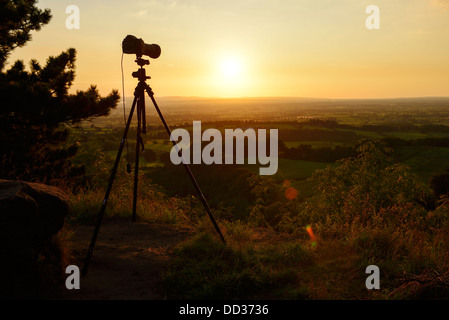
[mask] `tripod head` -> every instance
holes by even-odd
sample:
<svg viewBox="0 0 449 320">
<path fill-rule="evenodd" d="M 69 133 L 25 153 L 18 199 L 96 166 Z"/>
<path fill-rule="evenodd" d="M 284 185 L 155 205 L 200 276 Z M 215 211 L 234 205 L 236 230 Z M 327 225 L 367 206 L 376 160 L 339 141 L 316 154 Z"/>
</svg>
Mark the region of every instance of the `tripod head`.
<svg viewBox="0 0 449 320">
<path fill-rule="evenodd" d="M 146 70 L 142 67 L 150 64 L 149 60 L 143 59 L 142 60 L 141 55 L 137 55 L 135 62 L 141 67 L 137 70 L 138 71 L 132 73 L 132 76 L 140 81 L 144 81 L 151 78 L 152 77 L 146 76 Z"/>
<path fill-rule="evenodd" d="M 136 55 L 136 59 L 135 61 L 141 68 L 145 65 L 149 65 L 150 63 L 150 61 L 146 59 L 143 59 L 141 55 Z"/>
</svg>

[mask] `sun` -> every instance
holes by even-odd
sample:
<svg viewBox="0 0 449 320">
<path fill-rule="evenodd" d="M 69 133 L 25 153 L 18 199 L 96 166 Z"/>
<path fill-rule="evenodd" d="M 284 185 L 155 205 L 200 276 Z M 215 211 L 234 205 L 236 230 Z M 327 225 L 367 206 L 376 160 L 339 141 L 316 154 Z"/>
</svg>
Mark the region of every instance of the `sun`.
<svg viewBox="0 0 449 320">
<path fill-rule="evenodd" d="M 220 67 L 221 75 L 229 79 L 230 78 L 234 79 L 239 77 L 242 73 L 242 62 L 237 58 L 232 57 L 228 57 L 223 59 L 222 59 L 220 63 Z"/>
<path fill-rule="evenodd" d="M 248 61 L 242 56 L 237 53 L 235 54 L 227 54 L 219 56 L 215 61 L 215 69 L 216 71 L 213 77 L 213 81 L 209 83 L 211 90 L 208 92 L 214 92 L 214 96 L 227 97 L 236 97 L 248 95 L 248 89 L 250 84 L 249 69 Z"/>
</svg>

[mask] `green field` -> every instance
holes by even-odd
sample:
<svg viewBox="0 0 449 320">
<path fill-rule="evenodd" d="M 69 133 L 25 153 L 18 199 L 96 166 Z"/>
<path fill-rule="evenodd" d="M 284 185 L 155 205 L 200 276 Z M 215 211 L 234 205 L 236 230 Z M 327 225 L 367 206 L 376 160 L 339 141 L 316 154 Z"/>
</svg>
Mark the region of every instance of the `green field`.
<svg viewBox="0 0 449 320">
<path fill-rule="evenodd" d="M 311 125 L 304 121 L 292 122 L 271 122 L 258 122 L 250 123 L 240 122 L 217 122 L 208 122 L 202 125 L 202 131 L 214 127 L 223 132 L 227 128 L 275 128 L 282 132 L 288 130 L 288 141 L 284 141 L 285 147 L 290 148 L 297 148 L 302 145 L 310 145 L 314 149 L 354 146 L 359 139 L 368 138 L 380 139 L 387 138 L 396 138 L 407 141 L 414 141 L 426 138 L 449 138 L 449 130 L 438 131 L 420 132 L 416 128 L 396 130 L 391 130 L 390 127 L 370 130 L 359 128 L 353 120 L 353 127 L 339 127 L 337 122 L 330 127 L 315 124 Z M 408 165 L 427 183 L 433 174 L 443 171 L 449 164 L 449 147 L 413 146 L 408 147 L 404 146 L 395 149 L 394 157 L 399 161 Z M 333 164 L 328 162 L 308 161 L 297 159 L 287 159 L 280 157 L 278 165 L 278 171 L 272 178 L 279 183 L 289 179 L 291 184 L 304 195 L 310 195 L 312 191 L 312 186 L 307 180 L 315 170 L 324 168 Z M 153 127 L 146 135 L 142 135 L 145 145 L 145 149 L 154 151 L 157 157 L 153 162 L 147 162 L 141 154 L 139 166 L 143 169 L 156 169 L 164 165 L 159 159 L 161 155 L 171 152 L 172 144 L 166 136 L 162 127 Z M 91 124 L 80 127 L 76 134 L 87 137 L 91 140 L 104 141 L 109 140 L 112 145 L 105 153 L 111 165 L 116 156 L 119 143 L 122 132 L 112 128 L 110 122 L 102 126 Z M 304 140 L 303 136 L 304 132 L 319 132 L 324 140 Z M 134 153 L 135 139 L 134 134 L 130 133 L 128 141 L 128 147 L 130 154 Z M 251 173 L 258 174 L 260 165 L 244 165 Z M 341 121 L 347 120 L 347 115 L 342 115 L 333 118 Z M 120 118 L 113 122 L 116 126 L 121 122 Z M 126 158 L 127 148 L 125 148 L 122 157 Z M 186 123 L 184 127 L 188 130 L 192 130 Z M 295 141 L 295 132 L 298 132 L 296 136 L 299 140 Z"/>
<path fill-rule="evenodd" d="M 428 182 L 432 174 L 441 172 L 448 168 L 449 168 L 449 148 L 435 147 L 404 147 L 397 150 L 396 154 L 399 160 L 410 166 L 414 172 L 415 172 L 422 178 L 424 182 Z"/>
<path fill-rule="evenodd" d="M 403 139 L 405 140 L 422 139 L 432 137 L 429 135 L 424 133 L 416 132 L 389 132 L 384 134 L 387 137 L 391 137 Z"/>
</svg>

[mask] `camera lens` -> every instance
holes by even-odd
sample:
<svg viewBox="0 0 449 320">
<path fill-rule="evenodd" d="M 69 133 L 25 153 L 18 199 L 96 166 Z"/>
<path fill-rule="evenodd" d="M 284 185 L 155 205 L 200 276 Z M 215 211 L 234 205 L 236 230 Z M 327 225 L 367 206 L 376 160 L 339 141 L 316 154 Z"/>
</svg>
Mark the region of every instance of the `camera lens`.
<svg viewBox="0 0 449 320">
<path fill-rule="evenodd" d="M 161 53 L 161 49 L 159 45 L 155 44 L 144 44 L 143 47 L 142 53 L 154 59 L 158 58 L 159 57 Z"/>
<path fill-rule="evenodd" d="M 159 57 L 161 53 L 161 49 L 159 45 L 155 44 L 146 44 L 143 40 L 131 35 L 129 35 L 123 40 L 122 45 L 123 53 L 128 54 L 135 54 L 139 56 L 143 55 L 147 55 L 151 58 L 155 59 Z"/>
</svg>

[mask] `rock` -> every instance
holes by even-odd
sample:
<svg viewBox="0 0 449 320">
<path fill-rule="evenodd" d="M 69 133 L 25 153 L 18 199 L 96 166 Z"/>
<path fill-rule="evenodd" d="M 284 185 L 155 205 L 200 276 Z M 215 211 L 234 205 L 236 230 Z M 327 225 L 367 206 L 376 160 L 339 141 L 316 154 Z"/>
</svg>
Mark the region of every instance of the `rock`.
<svg viewBox="0 0 449 320">
<path fill-rule="evenodd" d="M 38 280 L 37 261 L 44 244 L 64 226 L 64 222 L 68 212 L 68 198 L 60 189 L 42 184 L 4 180 L 0 180 L 0 254 L 1 258 L 0 273 L 0 298 L 6 299 L 27 298 L 34 298 L 38 293 Z"/>
</svg>

